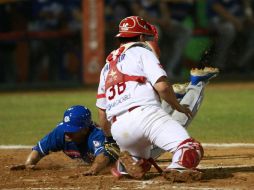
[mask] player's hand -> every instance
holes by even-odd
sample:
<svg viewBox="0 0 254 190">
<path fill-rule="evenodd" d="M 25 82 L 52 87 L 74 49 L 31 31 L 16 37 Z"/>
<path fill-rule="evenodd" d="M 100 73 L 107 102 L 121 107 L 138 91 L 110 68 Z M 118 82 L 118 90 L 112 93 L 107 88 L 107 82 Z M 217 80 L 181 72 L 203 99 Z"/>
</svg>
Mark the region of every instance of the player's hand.
<svg viewBox="0 0 254 190">
<path fill-rule="evenodd" d="M 191 111 L 188 107 L 188 105 L 181 105 L 180 109 L 178 109 L 178 111 L 184 113 L 190 120 L 193 116 L 193 115 Z"/>
<path fill-rule="evenodd" d="M 21 164 L 17 165 L 14 165 L 10 167 L 10 170 L 14 171 L 17 170 L 15 171 L 19 170 L 32 169 L 34 169 L 35 165 L 30 165 Z"/>
</svg>

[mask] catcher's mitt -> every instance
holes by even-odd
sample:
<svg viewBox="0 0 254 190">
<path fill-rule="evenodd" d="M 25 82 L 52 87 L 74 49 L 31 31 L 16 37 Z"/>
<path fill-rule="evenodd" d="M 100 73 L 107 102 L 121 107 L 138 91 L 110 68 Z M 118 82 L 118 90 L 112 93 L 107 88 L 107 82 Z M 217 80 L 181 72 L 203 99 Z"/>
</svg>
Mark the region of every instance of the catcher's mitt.
<svg viewBox="0 0 254 190">
<path fill-rule="evenodd" d="M 119 147 L 118 146 L 115 142 L 105 142 L 104 145 L 104 147 L 107 153 L 111 158 L 113 161 L 117 161 L 119 157 L 120 151 Z"/>
<path fill-rule="evenodd" d="M 151 165 L 149 161 L 145 159 L 141 159 L 137 161 L 135 161 L 129 153 L 130 152 L 124 151 L 122 152 L 121 152 L 119 156 L 119 160 L 125 168 L 128 174 L 132 177 L 136 179 L 142 179 L 147 171 L 149 171 L 151 167 Z"/>
</svg>

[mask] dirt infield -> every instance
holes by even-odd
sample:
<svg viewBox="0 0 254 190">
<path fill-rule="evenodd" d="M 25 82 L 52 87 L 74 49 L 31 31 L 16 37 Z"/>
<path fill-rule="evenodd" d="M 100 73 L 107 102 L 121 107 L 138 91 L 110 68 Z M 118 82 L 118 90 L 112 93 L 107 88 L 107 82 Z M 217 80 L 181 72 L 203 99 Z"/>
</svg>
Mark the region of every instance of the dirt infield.
<svg viewBox="0 0 254 190">
<path fill-rule="evenodd" d="M 93 190 L 98 189 L 110 189 L 114 190 L 127 189 L 202 189 L 254 189 L 254 148 L 237 148 L 205 148 L 205 156 L 200 165 L 200 169 L 204 172 L 204 176 L 202 180 L 198 182 L 186 183 L 171 183 L 167 181 L 161 176 L 155 172 L 154 168 L 147 174 L 146 179 L 141 181 L 125 178 L 118 180 L 111 176 L 109 169 L 107 169 L 97 176 L 83 176 L 79 175 L 89 167 L 82 165 L 77 161 L 71 160 L 62 153 L 53 153 L 39 162 L 35 169 L 36 170 L 14 171 L 10 171 L 9 167 L 12 165 L 22 163 L 25 161 L 26 157 L 30 150 L 26 149 L 8 150 L 4 149 L 0 150 L 1 173 L 0 174 L 0 189 L 45 189 L 49 190 L 54 189 L 89 189 Z M 170 156 L 165 154 L 158 159 L 159 166 L 164 167 L 167 165 Z"/>
</svg>

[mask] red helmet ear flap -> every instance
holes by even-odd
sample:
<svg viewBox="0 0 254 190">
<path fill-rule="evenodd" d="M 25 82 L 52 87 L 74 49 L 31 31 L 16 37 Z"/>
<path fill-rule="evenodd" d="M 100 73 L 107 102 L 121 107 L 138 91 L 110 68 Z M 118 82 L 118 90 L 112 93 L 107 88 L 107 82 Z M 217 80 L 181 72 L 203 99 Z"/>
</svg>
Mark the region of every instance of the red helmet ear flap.
<svg viewBox="0 0 254 190">
<path fill-rule="evenodd" d="M 159 60 L 161 53 L 158 43 L 159 36 L 157 28 L 155 26 L 148 23 L 150 26 L 153 32 L 154 36 L 154 37 L 153 41 L 145 41 L 146 44 L 151 48 L 153 52 Z"/>
<path fill-rule="evenodd" d="M 158 42 L 159 36 L 157 28 L 155 26 L 148 23 L 150 26 L 154 34 L 154 41 Z"/>
</svg>

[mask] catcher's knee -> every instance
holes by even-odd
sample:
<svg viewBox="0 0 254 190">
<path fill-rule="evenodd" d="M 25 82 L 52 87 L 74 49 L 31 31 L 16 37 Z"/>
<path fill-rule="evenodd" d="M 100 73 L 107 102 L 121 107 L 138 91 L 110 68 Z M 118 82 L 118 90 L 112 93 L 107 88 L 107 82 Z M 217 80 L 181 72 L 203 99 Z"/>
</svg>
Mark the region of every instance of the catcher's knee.
<svg viewBox="0 0 254 190">
<path fill-rule="evenodd" d="M 204 153 L 203 148 L 199 142 L 191 138 L 187 139 L 181 143 L 180 144 L 177 148 L 177 149 L 174 153 L 173 158 L 173 162 L 174 162 L 183 167 L 186 168 L 192 169 L 197 167 L 200 162 L 202 158 Z"/>
</svg>

